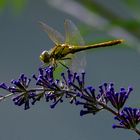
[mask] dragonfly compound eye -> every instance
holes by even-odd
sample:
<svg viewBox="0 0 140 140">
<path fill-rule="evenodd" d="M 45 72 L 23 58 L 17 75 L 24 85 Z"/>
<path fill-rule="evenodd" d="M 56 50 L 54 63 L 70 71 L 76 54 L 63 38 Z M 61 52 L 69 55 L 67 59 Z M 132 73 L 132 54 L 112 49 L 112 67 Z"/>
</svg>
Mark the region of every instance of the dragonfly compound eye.
<svg viewBox="0 0 140 140">
<path fill-rule="evenodd" d="M 40 60 L 45 63 L 49 63 L 50 61 L 50 55 L 48 51 L 43 51 L 40 56 Z"/>
</svg>

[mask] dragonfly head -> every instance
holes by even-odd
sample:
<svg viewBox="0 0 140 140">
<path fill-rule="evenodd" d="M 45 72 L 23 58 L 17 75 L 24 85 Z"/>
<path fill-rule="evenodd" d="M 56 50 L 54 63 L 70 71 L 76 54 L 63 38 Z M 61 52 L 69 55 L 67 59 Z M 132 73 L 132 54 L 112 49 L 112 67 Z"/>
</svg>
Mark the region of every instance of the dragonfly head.
<svg viewBox="0 0 140 140">
<path fill-rule="evenodd" d="M 43 51 L 40 56 L 40 60 L 44 63 L 48 64 L 50 61 L 50 55 L 49 51 Z"/>
</svg>

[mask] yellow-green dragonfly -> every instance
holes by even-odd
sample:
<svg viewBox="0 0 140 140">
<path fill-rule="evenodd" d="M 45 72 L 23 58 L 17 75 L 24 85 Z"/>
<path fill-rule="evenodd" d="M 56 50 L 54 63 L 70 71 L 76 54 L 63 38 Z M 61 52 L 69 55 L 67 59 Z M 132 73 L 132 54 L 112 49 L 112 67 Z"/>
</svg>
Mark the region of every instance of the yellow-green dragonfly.
<svg viewBox="0 0 140 140">
<path fill-rule="evenodd" d="M 53 41 L 55 45 L 54 46 L 51 50 L 47 51 L 46 50 L 42 52 L 40 56 L 40 60 L 45 64 L 47 64 L 55 67 L 56 68 L 58 64 L 59 63 L 66 67 L 68 66 L 61 62 L 67 60 L 71 59 L 73 58 L 69 55 L 72 54 L 74 54 L 78 52 L 94 48 L 105 47 L 111 46 L 114 45 L 120 44 L 125 41 L 121 39 L 117 40 L 114 40 L 101 43 L 99 43 L 91 45 L 84 45 L 84 42 L 82 37 L 81 36 L 79 31 L 76 26 L 72 21 L 67 19 L 64 23 L 65 33 L 65 38 L 57 31 L 53 29 L 53 28 L 46 24 L 42 22 L 40 22 L 40 23 L 44 30 L 48 34 L 49 38 Z"/>
</svg>

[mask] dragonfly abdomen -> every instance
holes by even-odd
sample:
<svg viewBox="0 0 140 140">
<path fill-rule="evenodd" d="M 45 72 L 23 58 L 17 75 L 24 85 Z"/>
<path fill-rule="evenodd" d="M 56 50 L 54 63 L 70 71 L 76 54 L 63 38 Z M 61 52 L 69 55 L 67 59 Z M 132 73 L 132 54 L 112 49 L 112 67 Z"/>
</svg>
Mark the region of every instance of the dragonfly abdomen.
<svg viewBox="0 0 140 140">
<path fill-rule="evenodd" d="M 124 42 L 124 40 L 112 40 L 114 41 L 109 41 L 101 43 L 93 44 L 94 45 L 81 46 L 77 46 L 73 47 L 72 51 L 71 49 L 72 52 L 70 53 L 73 53 L 81 51 L 90 49 L 95 48 L 103 47 L 107 47 L 115 45 L 120 44 Z"/>
</svg>

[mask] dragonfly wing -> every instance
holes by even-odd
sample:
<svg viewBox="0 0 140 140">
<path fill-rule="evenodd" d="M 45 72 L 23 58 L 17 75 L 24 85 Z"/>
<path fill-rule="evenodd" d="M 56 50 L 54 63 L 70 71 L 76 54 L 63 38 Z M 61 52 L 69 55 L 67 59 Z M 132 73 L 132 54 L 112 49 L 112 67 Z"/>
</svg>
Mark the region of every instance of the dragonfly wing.
<svg viewBox="0 0 140 140">
<path fill-rule="evenodd" d="M 60 33 L 48 25 L 40 21 L 41 22 L 39 22 L 44 31 L 48 34 L 49 38 L 57 45 L 57 44 L 61 44 L 64 43 L 64 37 L 60 34 L 62 33 Z"/>
<path fill-rule="evenodd" d="M 66 38 L 65 39 L 65 43 L 68 44 L 70 43 L 70 45 L 84 45 L 84 41 L 77 27 L 76 26 L 71 20 L 67 19 L 66 19 L 64 23 L 65 29 L 65 34 Z"/>
<path fill-rule="evenodd" d="M 65 34 L 66 38 L 65 39 L 65 43 L 68 44 L 77 46 L 81 45 L 79 46 L 84 46 L 84 44 L 85 44 L 83 39 L 77 27 L 76 26 L 71 20 L 67 19 L 66 19 L 64 23 L 65 29 Z M 81 70 L 83 70 L 85 68 L 86 62 L 85 52 L 78 52 L 80 53 L 76 53 L 76 55 L 73 55 L 73 57 L 71 65 L 72 71 L 81 72 Z"/>
</svg>

